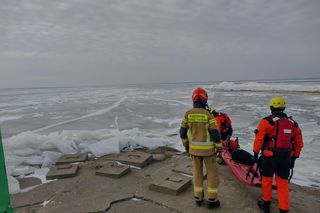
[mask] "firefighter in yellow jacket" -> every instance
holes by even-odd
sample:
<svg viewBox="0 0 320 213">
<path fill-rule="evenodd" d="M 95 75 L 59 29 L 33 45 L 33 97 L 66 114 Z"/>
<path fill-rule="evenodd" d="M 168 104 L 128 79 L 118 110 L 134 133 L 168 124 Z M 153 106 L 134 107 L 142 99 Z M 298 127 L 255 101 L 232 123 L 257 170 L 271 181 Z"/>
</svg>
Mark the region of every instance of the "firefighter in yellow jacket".
<svg viewBox="0 0 320 213">
<path fill-rule="evenodd" d="M 216 162 L 216 151 L 221 151 L 222 147 L 220 135 L 216 120 L 210 112 L 206 110 L 208 97 L 207 93 L 203 88 L 198 88 L 193 91 L 192 97 L 193 103 L 193 108 L 186 112 L 183 119 L 180 130 L 180 136 L 186 151 L 190 153 L 192 159 L 194 194 L 196 205 L 201 206 L 204 198 L 203 175 L 203 161 L 205 165 L 207 173 L 207 179 L 206 198 L 209 209 L 221 206 L 218 198 L 218 187 L 219 181 L 218 170 Z"/>
</svg>

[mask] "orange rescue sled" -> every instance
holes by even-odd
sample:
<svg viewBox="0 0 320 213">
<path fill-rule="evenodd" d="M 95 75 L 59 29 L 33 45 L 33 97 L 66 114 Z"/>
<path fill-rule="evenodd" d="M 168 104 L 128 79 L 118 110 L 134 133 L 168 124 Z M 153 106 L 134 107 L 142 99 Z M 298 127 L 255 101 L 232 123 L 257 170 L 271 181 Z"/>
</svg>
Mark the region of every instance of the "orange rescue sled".
<svg viewBox="0 0 320 213">
<path fill-rule="evenodd" d="M 228 150 L 227 148 L 226 141 L 225 142 L 224 140 L 223 145 L 222 157 L 225 163 L 231 170 L 235 177 L 242 183 L 249 186 L 260 187 L 261 187 L 261 177 L 258 167 L 257 169 L 257 164 L 251 165 L 253 166 L 242 164 L 233 160 L 232 159 L 231 154 Z M 273 181 L 273 189 L 277 189 L 276 188 L 275 178 Z"/>
</svg>

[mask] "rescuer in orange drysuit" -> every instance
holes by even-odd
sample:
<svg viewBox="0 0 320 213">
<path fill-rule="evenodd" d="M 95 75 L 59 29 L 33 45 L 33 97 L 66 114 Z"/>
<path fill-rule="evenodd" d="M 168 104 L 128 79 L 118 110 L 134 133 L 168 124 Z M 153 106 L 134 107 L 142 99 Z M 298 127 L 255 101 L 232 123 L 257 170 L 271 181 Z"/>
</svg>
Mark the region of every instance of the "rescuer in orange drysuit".
<svg viewBox="0 0 320 213">
<path fill-rule="evenodd" d="M 232 136 L 233 131 L 232 127 L 231 123 L 232 124 L 231 120 L 227 114 L 222 112 L 218 112 L 216 111 L 214 106 L 212 104 L 209 109 L 209 110 L 215 118 L 216 119 L 218 124 L 218 128 L 220 132 L 221 138 L 223 141 L 227 139 L 227 138 Z"/>
<path fill-rule="evenodd" d="M 257 162 L 259 152 L 261 151 L 261 156 L 259 160 L 259 166 L 261 170 L 262 178 L 262 194 L 261 199 L 258 200 L 258 206 L 266 213 L 270 213 L 270 205 L 272 198 L 272 187 L 273 177 L 275 173 L 278 196 L 278 205 L 280 213 L 286 213 L 289 209 L 289 195 L 288 180 L 290 173 L 290 169 L 293 169 L 296 160 L 299 156 L 303 146 L 303 141 L 301 131 L 296 121 L 286 115 L 284 112 L 286 105 L 285 99 L 276 96 L 270 100 L 269 104 L 272 114 L 262 119 L 255 131 L 254 148 L 253 146 L 254 154 L 253 162 Z"/>
</svg>

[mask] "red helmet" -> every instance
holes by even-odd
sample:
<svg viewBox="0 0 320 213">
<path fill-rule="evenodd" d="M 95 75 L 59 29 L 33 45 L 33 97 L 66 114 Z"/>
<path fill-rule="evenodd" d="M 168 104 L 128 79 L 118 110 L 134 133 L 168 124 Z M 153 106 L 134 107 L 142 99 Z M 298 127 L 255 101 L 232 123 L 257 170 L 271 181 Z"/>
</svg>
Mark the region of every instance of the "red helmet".
<svg viewBox="0 0 320 213">
<path fill-rule="evenodd" d="M 207 101 L 208 99 L 208 95 L 206 91 L 202 88 L 198 88 L 194 90 L 192 94 L 192 99 L 193 101 L 200 100 Z"/>
</svg>

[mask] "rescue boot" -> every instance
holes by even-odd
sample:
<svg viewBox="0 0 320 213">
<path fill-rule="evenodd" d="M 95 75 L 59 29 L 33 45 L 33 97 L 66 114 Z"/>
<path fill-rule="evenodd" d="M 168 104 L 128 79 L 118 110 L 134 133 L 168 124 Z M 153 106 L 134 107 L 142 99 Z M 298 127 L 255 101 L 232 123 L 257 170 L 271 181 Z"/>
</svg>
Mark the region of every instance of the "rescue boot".
<svg viewBox="0 0 320 213">
<path fill-rule="evenodd" d="M 288 213 L 288 210 L 285 210 L 279 209 L 279 213 Z"/>
<path fill-rule="evenodd" d="M 211 199 L 210 198 L 207 202 L 208 208 L 209 209 L 217 208 L 220 207 L 220 201 L 216 199 L 215 200 Z"/>
<path fill-rule="evenodd" d="M 204 196 L 204 192 L 202 190 L 202 199 L 200 199 L 197 197 L 194 198 L 196 199 L 195 202 L 197 207 L 200 207 L 202 205 Z"/>
<path fill-rule="evenodd" d="M 261 199 L 259 199 L 257 203 L 259 208 L 265 213 L 270 213 L 270 207 L 271 201 L 265 201 Z"/>
</svg>

